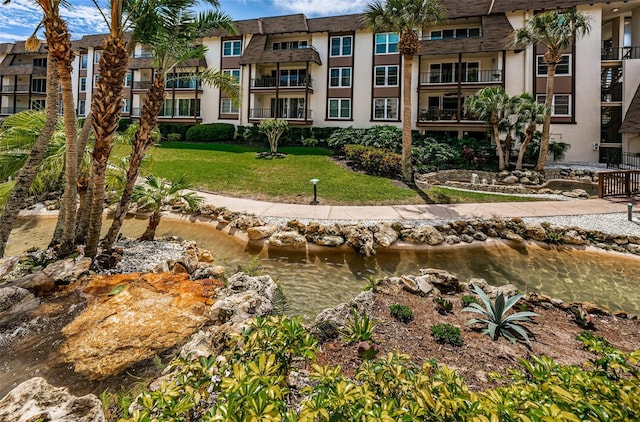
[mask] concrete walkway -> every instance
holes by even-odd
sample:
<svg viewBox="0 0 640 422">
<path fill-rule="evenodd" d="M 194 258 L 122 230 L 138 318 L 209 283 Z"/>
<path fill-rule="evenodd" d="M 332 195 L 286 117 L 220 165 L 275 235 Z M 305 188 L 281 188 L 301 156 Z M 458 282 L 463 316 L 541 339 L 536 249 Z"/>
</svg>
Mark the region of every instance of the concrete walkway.
<svg viewBox="0 0 640 422">
<path fill-rule="evenodd" d="M 250 213 L 262 217 L 277 217 L 297 219 L 330 220 L 431 220 L 503 217 L 503 218 L 522 217 L 536 217 L 614 213 L 627 212 L 627 204 L 632 203 L 635 207 L 640 205 L 638 198 L 621 198 L 555 201 L 486 203 L 476 204 L 449 204 L 368 206 L 344 206 L 287 204 L 228 197 L 207 193 L 197 192 L 205 198 L 205 203 L 220 207 L 225 207 L 232 211 Z"/>
</svg>

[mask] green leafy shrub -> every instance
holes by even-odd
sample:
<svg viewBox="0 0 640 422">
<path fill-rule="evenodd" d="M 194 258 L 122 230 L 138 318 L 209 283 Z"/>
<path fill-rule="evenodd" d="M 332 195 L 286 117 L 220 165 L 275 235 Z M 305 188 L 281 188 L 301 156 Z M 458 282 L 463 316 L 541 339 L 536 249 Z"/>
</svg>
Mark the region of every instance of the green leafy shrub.
<svg viewBox="0 0 640 422">
<path fill-rule="evenodd" d="M 302 145 L 306 147 L 314 147 L 318 145 L 318 140 L 314 138 L 307 138 L 302 140 Z"/>
<path fill-rule="evenodd" d="M 452 312 L 453 308 L 453 306 L 452 302 L 439 296 L 438 296 L 433 299 L 436 306 L 436 310 L 441 314 L 444 315 L 450 312 Z"/>
<path fill-rule="evenodd" d="M 158 128 L 160 132 L 162 138 L 167 139 L 169 133 L 178 133 L 182 135 L 181 141 L 186 140 L 186 134 L 189 129 L 196 125 L 192 124 L 188 124 L 184 123 L 183 124 L 177 123 L 158 123 Z"/>
<path fill-rule="evenodd" d="M 379 176 L 394 178 L 399 178 L 401 175 L 401 155 L 382 149 L 359 145 L 346 145 L 343 149 L 345 153 L 345 158 L 350 162 L 353 167 L 364 171 L 369 174 Z"/>
<path fill-rule="evenodd" d="M 363 145 L 370 146 L 376 148 L 386 149 L 397 153 L 401 152 L 402 142 L 402 131 L 395 126 L 385 125 L 377 125 L 379 126 L 374 126 L 366 130 L 363 137 L 358 141 Z"/>
<path fill-rule="evenodd" d="M 188 129 L 186 133 L 186 138 L 187 142 L 202 143 L 228 142 L 233 140 L 235 136 L 235 126 L 227 123 L 212 123 L 210 124 L 202 124 L 194 126 Z"/>
<path fill-rule="evenodd" d="M 392 316 L 396 319 L 401 322 L 408 323 L 414 319 L 413 311 L 406 305 L 394 304 L 389 307 L 390 312 Z"/>
<path fill-rule="evenodd" d="M 462 346 L 463 342 L 461 336 L 461 332 L 460 328 L 459 328 L 447 323 L 443 324 L 435 324 L 430 327 L 431 333 L 434 338 L 438 343 L 445 344 L 449 344 L 455 346 Z"/>
<path fill-rule="evenodd" d="M 369 341 L 362 341 L 357 344 L 357 352 L 360 359 L 365 360 L 369 360 L 374 358 L 379 352 L 379 348 L 377 344 Z"/>
<path fill-rule="evenodd" d="M 327 141 L 329 147 L 333 148 L 337 150 L 341 150 L 345 146 L 349 144 L 359 144 L 366 131 L 367 130 L 361 129 L 355 129 L 351 127 L 345 128 L 338 129 L 331 133 Z"/>
<path fill-rule="evenodd" d="M 467 325 L 476 324 L 476 323 L 486 325 L 482 332 L 489 335 L 491 339 L 495 341 L 498 337 L 503 336 L 516 344 L 518 337 L 530 346 L 529 336 L 533 335 L 529 329 L 519 324 L 519 322 L 526 322 L 530 321 L 531 317 L 538 316 L 538 314 L 528 311 L 514 313 L 507 315 L 508 311 L 522 298 L 522 294 L 516 295 L 512 297 L 505 297 L 501 292 L 496 298 L 493 304 L 484 291 L 477 286 L 474 286 L 474 291 L 483 303 L 485 308 L 475 302 L 461 310 L 464 312 L 472 312 L 480 314 L 485 318 L 473 318 L 467 321 Z"/>
<path fill-rule="evenodd" d="M 357 311 L 354 307 L 352 310 L 352 318 L 344 327 L 342 331 L 343 337 L 343 341 L 346 343 L 354 343 L 360 341 L 368 341 L 372 338 L 375 328 L 375 324 L 370 319 L 365 311 L 363 311 L 362 316 L 359 316 Z"/>
<path fill-rule="evenodd" d="M 182 134 L 178 133 L 169 133 L 167 136 L 167 140 L 170 142 L 178 142 L 182 140 Z"/>
<path fill-rule="evenodd" d="M 473 303 L 480 304 L 480 303 L 476 296 L 470 295 L 465 295 L 461 297 L 462 308 L 463 307 L 464 308 L 469 306 Z"/>
</svg>

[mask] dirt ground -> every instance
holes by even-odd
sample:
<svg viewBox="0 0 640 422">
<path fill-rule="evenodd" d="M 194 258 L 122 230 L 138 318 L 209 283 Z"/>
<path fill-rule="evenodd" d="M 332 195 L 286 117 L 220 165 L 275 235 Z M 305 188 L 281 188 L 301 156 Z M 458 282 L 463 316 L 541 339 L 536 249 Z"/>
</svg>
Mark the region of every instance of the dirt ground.
<svg viewBox="0 0 640 422">
<path fill-rule="evenodd" d="M 528 306 L 530 310 L 540 315 L 533 318 L 533 322 L 525 324 L 535 335 L 530 348 L 524 343 L 513 344 L 503 337 L 493 342 L 489 336 L 466 326 L 466 321 L 479 314 L 461 312 L 461 294 L 444 296 L 453 303 L 453 311 L 445 315 L 438 313 L 431 297 L 419 297 L 403 291 L 392 294 L 378 293 L 374 304 L 368 315 L 376 323 L 373 338 L 380 350 L 378 357 L 385 356 L 390 352 L 409 354 L 413 361 L 419 364 L 433 358 L 441 365 L 447 365 L 464 378 L 470 389 L 477 391 L 496 386 L 489 381 L 487 375 L 491 372 L 504 373 L 506 369 L 518 367 L 518 360 L 532 354 L 552 357 L 559 363 L 580 365 L 595 356 L 583 348 L 582 344 L 575 336 L 584 329 L 573 322 L 570 313 L 555 307 L 548 303 Z M 605 337 L 613 346 L 625 351 L 640 349 L 640 321 L 612 316 L 594 316 L 594 334 Z M 341 365 L 346 376 L 352 376 L 361 362 L 355 344 L 347 345 L 339 338 L 319 345 L 318 364 Z M 448 323 L 461 328 L 463 345 L 459 347 L 436 342 L 432 336 L 430 328 L 435 323 Z M 394 304 L 406 305 L 413 311 L 414 319 L 408 323 L 399 322 L 390 314 L 389 306 Z"/>
</svg>

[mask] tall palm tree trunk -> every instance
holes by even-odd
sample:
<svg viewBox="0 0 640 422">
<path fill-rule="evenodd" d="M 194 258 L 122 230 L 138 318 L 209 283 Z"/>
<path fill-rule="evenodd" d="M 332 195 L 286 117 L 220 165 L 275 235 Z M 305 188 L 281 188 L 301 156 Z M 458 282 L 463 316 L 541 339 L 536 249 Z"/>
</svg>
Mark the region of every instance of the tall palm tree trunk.
<svg viewBox="0 0 640 422">
<path fill-rule="evenodd" d="M 64 220 L 64 224 L 59 253 L 63 256 L 68 254 L 73 250 L 75 234 L 75 221 L 77 189 L 77 126 L 74 101 L 73 97 L 71 72 L 74 59 L 74 54 L 71 48 L 70 34 L 65 21 L 56 15 L 44 19 L 45 34 L 49 51 L 56 63 L 62 92 L 63 116 L 66 144 L 65 167 L 65 187 L 62 201 L 61 216 Z"/>
<path fill-rule="evenodd" d="M 516 166 L 516 170 L 522 170 L 523 161 L 525 152 L 528 145 L 533 137 L 535 132 L 536 124 L 534 123 L 529 125 L 528 125 L 525 131 L 525 138 L 521 145 L 517 160 Z"/>
<path fill-rule="evenodd" d="M 122 105 L 124 79 L 127 69 L 128 57 L 123 35 L 111 36 L 105 41 L 103 54 L 100 60 L 100 77 L 97 84 L 97 90 L 92 103 L 93 125 L 95 137 L 92 165 L 93 192 L 85 252 L 85 256 L 94 257 L 97 253 L 104 206 L 106 169 L 109 156 L 113 145 L 112 138 L 118 126 Z"/>
<path fill-rule="evenodd" d="M 151 88 L 147 92 L 140 120 L 140 126 L 135 135 L 126 176 L 126 183 L 110 229 L 103 241 L 103 245 L 105 249 L 110 249 L 113 245 L 123 223 L 131 201 L 131 196 L 140 172 L 140 167 L 146 151 L 154 142 L 152 137 L 152 133 L 156 126 L 159 113 L 162 107 L 164 101 L 165 85 L 165 80 L 163 72 L 159 72 L 154 81 Z"/>
<path fill-rule="evenodd" d="M 539 155 L 536 167 L 535 166 L 536 171 L 543 171 L 545 166 L 549 150 L 550 130 L 552 108 L 555 80 L 556 66 L 556 62 L 549 62 L 548 66 L 546 86 L 546 91 L 545 106 L 546 108 L 544 121 Z"/>
<path fill-rule="evenodd" d="M 403 116 L 402 139 L 402 175 L 405 182 L 413 183 L 412 151 L 411 122 L 411 94 L 412 66 L 413 56 L 406 54 L 403 57 L 404 68 L 403 66 Z"/>
<path fill-rule="evenodd" d="M 4 256 L 7 241 L 20 210 L 24 205 L 31 186 L 37 174 L 40 165 L 46 155 L 50 140 L 54 132 L 58 117 L 58 96 L 59 82 L 56 64 L 49 53 L 47 64 L 46 82 L 47 86 L 47 97 L 45 123 L 24 165 L 16 177 L 16 182 L 0 217 L 0 257 Z"/>
<path fill-rule="evenodd" d="M 144 241 L 150 241 L 154 240 L 156 231 L 161 219 L 161 210 L 157 210 L 152 213 L 149 219 L 148 225 L 145 231 L 139 240 Z"/>
<path fill-rule="evenodd" d="M 497 154 L 498 152 L 499 167 L 500 171 L 505 169 L 505 163 L 503 150 L 502 145 L 500 139 L 498 122 L 498 117 L 492 114 L 491 121 L 494 137 L 496 142 Z"/>
<path fill-rule="evenodd" d="M 88 230 L 90 213 L 90 208 L 92 197 L 93 188 L 90 174 L 86 191 L 78 209 L 77 215 L 76 244 L 83 244 L 85 243 Z M 88 141 L 90 135 L 92 131 L 92 124 L 93 116 L 90 111 L 86 118 L 78 139 L 78 166 L 80 169 L 84 158 L 84 154 Z"/>
</svg>

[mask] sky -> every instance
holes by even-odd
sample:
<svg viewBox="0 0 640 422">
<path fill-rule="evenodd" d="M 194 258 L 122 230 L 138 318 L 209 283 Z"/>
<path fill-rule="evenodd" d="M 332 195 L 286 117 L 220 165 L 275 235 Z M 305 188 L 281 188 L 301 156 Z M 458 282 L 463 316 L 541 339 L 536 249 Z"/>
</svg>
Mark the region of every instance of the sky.
<svg viewBox="0 0 640 422">
<path fill-rule="evenodd" d="M 302 13 L 309 17 L 331 16 L 362 12 L 368 1 L 363 0 L 219 0 L 221 5 L 220 9 L 231 16 L 234 20 L 251 19 L 263 17 Z M 25 39 L 32 34 L 42 16 L 34 0 L 11 0 L 8 5 L 0 5 L 0 43 L 12 42 Z M 61 8 L 61 14 L 66 19 L 72 34 L 72 39 L 78 39 L 87 34 L 103 33 L 107 31 L 105 22 L 91 0 L 67 0 L 72 5 L 71 9 Z M 104 4 L 106 0 L 97 0 L 100 5 Z M 38 37 L 44 38 L 41 32 Z"/>
</svg>

